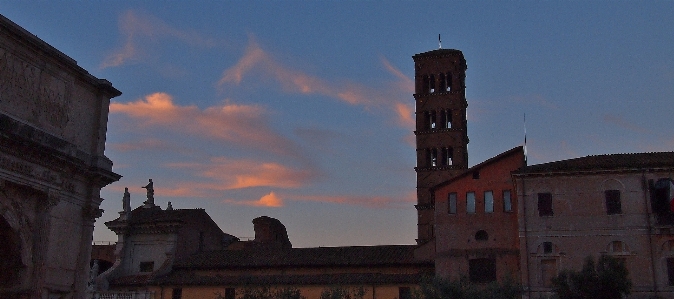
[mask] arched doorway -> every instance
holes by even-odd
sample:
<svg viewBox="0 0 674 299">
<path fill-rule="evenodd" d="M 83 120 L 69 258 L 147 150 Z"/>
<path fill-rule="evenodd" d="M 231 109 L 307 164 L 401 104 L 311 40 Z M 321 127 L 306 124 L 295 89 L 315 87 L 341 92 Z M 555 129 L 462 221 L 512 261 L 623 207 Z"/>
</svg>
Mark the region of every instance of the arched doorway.
<svg viewBox="0 0 674 299">
<path fill-rule="evenodd" d="M 0 241 L 0 268 L 0 288 L 15 286 L 18 282 L 21 265 L 21 252 L 20 239 L 17 232 L 15 232 L 4 218 L 0 216 Z"/>
</svg>

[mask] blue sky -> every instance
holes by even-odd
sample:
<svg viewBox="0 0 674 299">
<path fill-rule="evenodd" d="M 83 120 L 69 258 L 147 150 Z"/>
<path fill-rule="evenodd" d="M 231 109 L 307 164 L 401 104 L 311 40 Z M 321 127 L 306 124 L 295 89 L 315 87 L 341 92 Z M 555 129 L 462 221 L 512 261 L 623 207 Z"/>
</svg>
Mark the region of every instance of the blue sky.
<svg viewBox="0 0 674 299">
<path fill-rule="evenodd" d="M 109 118 L 106 155 L 114 161 L 114 171 L 125 177 L 102 190 L 104 214 L 96 223 L 94 240 L 116 240 L 102 223 L 117 218 L 124 187 L 129 187 L 134 208 L 144 202 L 144 186 L 151 177 L 155 183 L 156 202 L 164 208 L 169 200 L 175 208 L 204 208 L 225 232 L 242 237 L 253 237 L 252 219 L 265 214 L 283 221 L 295 247 L 347 245 L 412 244 L 416 237 L 413 75 L 412 55 L 438 48 L 437 35 L 442 34 L 442 47 L 462 50 L 467 61 L 469 164 L 473 165 L 523 143 L 523 116 L 526 112 L 529 162 L 534 164 L 595 154 L 659 151 L 674 149 L 674 54 L 674 2 L 670 1 L 470 1 L 464 2 L 420 1 L 1 1 L 0 13 L 68 55 L 95 76 L 108 79 L 124 94 L 113 99 Z"/>
</svg>

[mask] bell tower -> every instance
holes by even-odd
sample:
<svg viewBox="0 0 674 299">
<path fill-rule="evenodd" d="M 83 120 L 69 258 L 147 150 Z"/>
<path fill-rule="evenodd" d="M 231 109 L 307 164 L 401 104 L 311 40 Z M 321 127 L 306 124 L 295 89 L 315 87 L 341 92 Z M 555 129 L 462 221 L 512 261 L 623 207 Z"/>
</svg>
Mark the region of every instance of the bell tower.
<svg viewBox="0 0 674 299">
<path fill-rule="evenodd" d="M 434 210 L 435 200 L 431 192 L 431 188 L 440 183 L 449 180 L 469 167 L 467 147 L 468 141 L 466 115 L 467 102 L 465 95 L 465 72 L 467 68 L 466 62 L 461 51 L 452 49 L 438 49 L 414 55 L 415 75 L 416 131 L 415 129 L 417 165 L 415 169 L 417 176 L 417 202 L 416 207 L 418 215 L 418 233 L 417 244 L 422 245 L 434 239 Z"/>
</svg>

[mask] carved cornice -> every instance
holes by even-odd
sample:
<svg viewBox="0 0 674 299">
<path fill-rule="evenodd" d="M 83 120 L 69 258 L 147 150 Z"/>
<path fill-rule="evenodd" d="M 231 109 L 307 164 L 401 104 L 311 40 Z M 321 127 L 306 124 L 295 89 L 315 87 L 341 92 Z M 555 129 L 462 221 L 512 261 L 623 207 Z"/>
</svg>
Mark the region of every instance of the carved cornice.
<svg viewBox="0 0 674 299">
<path fill-rule="evenodd" d="M 433 210 L 435 208 L 433 204 L 419 204 L 415 205 L 416 210 L 420 211 L 425 210 Z"/>
</svg>

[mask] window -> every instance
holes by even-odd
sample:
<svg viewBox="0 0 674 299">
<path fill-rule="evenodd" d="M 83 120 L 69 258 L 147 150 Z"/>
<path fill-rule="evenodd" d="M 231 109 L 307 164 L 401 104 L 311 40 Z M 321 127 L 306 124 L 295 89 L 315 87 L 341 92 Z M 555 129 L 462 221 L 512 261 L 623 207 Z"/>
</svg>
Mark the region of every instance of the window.
<svg viewBox="0 0 674 299">
<path fill-rule="evenodd" d="M 485 213 L 493 213 L 494 211 L 494 205 L 493 192 L 491 191 L 485 191 L 484 194 L 485 207 L 484 208 Z"/>
<path fill-rule="evenodd" d="M 447 73 L 446 78 L 447 82 L 446 91 L 451 91 L 452 83 L 452 75 L 451 73 Z"/>
<path fill-rule="evenodd" d="M 226 288 L 225 291 L 225 299 L 235 299 L 236 295 L 235 288 Z"/>
<path fill-rule="evenodd" d="M 511 191 L 509 190 L 504 190 L 502 194 L 503 194 L 503 204 L 504 212 L 512 212 L 512 206 Z"/>
<path fill-rule="evenodd" d="M 551 242 L 543 242 L 543 253 L 546 254 L 551 254 L 553 251 L 553 246 Z"/>
<path fill-rule="evenodd" d="M 475 236 L 474 236 L 476 241 L 488 241 L 488 234 L 487 232 L 483 230 L 480 230 L 476 232 Z"/>
<path fill-rule="evenodd" d="M 442 92 L 446 91 L 446 84 L 445 75 L 442 73 L 440 73 L 439 76 L 439 88 L 438 88 L 440 92 Z"/>
<path fill-rule="evenodd" d="M 438 166 L 437 163 L 437 149 L 433 148 L 430 152 L 431 156 L 430 158 L 431 162 L 431 166 L 434 167 Z"/>
<path fill-rule="evenodd" d="M 451 214 L 455 214 L 457 211 L 457 194 L 455 193 L 449 193 L 448 196 L 448 213 Z"/>
<path fill-rule="evenodd" d="M 466 212 L 470 214 L 474 214 L 475 212 L 475 193 L 473 192 L 468 192 L 466 195 Z"/>
<path fill-rule="evenodd" d="M 476 172 L 475 170 L 472 174 L 472 178 L 475 179 L 479 179 L 480 177 L 480 175 L 479 171 L 476 170 Z"/>
<path fill-rule="evenodd" d="M 181 299 L 182 297 L 182 288 L 173 288 L 172 293 L 172 299 Z"/>
<path fill-rule="evenodd" d="M 444 154 L 445 165 L 450 166 L 453 164 L 453 148 L 449 147 L 451 148 L 443 148 Z"/>
<path fill-rule="evenodd" d="M 154 267 L 154 262 L 141 262 L 139 268 L 140 272 L 152 272 Z"/>
<path fill-rule="evenodd" d="M 401 299 L 410 299 L 412 298 L 411 294 L 411 290 L 410 287 L 399 287 L 399 294 L 398 298 Z"/>
<path fill-rule="evenodd" d="M 448 110 L 445 110 L 445 124 L 448 129 L 452 128 L 452 112 L 449 108 Z"/>
<path fill-rule="evenodd" d="M 429 93 L 434 93 L 435 91 L 435 84 L 436 84 L 434 75 L 430 75 L 429 80 Z"/>
<path fill-rule="evenodd" d="M 620 191 L 618 190 L 605 190 L 605 198 L 607 214 L 610 215 L 616 214 L 620 214 L 622 213 L 620 196 Z"/>
<path fill-rule="evenodd" d="M 429 129 L 436 129 L 437 124 L 436 123 L 436 115 L 435 111 L 430 111 L 429 114 Z"/>
<path fill-rule="evenodd" d="M 544 259 L 546 260 L 541 260 L 541 277 L 542 283 L 544 287 L 552 287 L 552 279 L 557 276 L 557 263 L 555 259 Z"/>
<path fill-rule="evenodd" d="M 552 201 L 551 193 L 538 193 L 538 206 L 539 216 L 553 216 L 553 212 Z"/>
<path fill-rule="evenodd" d="M 478 283 L 486 283 L 491 282 L 496 280 L 496 268 L 494 259 L 487 258 L 469 259 L 469 278 L 471 282 Z"/>
</svg>

